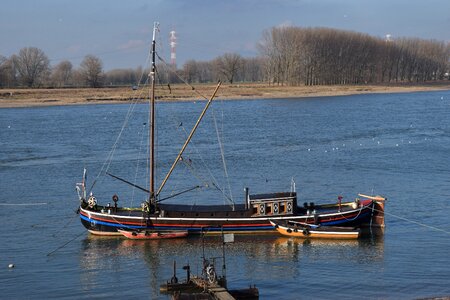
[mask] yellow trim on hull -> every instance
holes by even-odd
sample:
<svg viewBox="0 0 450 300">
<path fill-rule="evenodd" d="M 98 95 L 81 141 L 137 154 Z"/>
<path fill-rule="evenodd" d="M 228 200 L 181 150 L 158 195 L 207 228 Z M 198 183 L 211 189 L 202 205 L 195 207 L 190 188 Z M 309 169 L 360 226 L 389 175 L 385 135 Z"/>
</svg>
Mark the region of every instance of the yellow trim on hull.
<svg viewBox="0 0 450 300">
<path fill-rule="evenodd" d="M 89 233 L 93 235 L 100 236 L 124 236 L 121 233 L 117 232 L 107 232 L 91 230 L 88 230 Z"/>
<path fill-rule="evenodd" d="M 305 235 L 302 231 L 297 232 L 293 232 L 293 230 L 290 234 L 287 230 L 279 229 L 278 232 L 279 232 L 283 235 L 288 236 L 302 238 L 315 238 L 336 239 L 356 239 L 359 237 L 359 233 L 322 233 L 312 232 L 310 231 L 309 235 Z"/>
</svg>

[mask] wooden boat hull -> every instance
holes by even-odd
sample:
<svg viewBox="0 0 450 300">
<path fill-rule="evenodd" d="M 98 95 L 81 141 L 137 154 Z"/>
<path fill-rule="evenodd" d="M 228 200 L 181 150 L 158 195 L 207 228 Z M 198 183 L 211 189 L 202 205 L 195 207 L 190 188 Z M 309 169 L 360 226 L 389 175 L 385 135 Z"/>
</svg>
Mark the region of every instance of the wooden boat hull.
<svg viewBox="0 0 450 300">
<path fill-rule="evenodd" d="M 219 234 L 223 231 L 237 233 L 275 233 L 275 229 L 269 220 L 291 221 L 328 226 L 360 226 L 364 224 L 370 224 L 374 212 L 375 200 L 363 200 L 358 208 L 348 208 L 340 211 L 332 205 L 317 206 L 316 214 L 302 212 L 299 207 L 296 212 L 289 215 L 281 216 L 272 215 L 256 216 L 252 215 L 251 211 L 243 209 L 207 212 L 175 211 L 164 210 L 157 214 L 148 214 L 138 210 L 122 210 L 103 212 L 98 208 L 96 210 L 80 207 L 80 216 L 82 224 L 93 234 L 100 235 L 120 235 L 118 229 L 136 230 L 140 231 L 151 230 L 157 231 L 178 230 L 186 231 L 190 234 L 195 233 Z"/>
<path fill-rule="evenodd" d="M 159 239 L 165 239 L 182 238 L 187 236 L 188 235 L 188 231 L 151 231 L 143 230 L 145 231 L 128 230 L 124 230 L 118 229 L 117 231 L 124 236 L 130 239 L 140 240 Z"/>
<path fill-rule="evenodd" d="M 285 236 L 300 238 L 310 238 L 333 239 L 357 239 L 360 234 L 360 230 L 355 228 L 347 227 L 325 226 L 314 227 L 304 226 L 300 225 L 300 226 L 291 225 L 286 222 L 277 222 L 271 221 L 271 223 L 276 229 L 279 233 Z"/>
</svg>

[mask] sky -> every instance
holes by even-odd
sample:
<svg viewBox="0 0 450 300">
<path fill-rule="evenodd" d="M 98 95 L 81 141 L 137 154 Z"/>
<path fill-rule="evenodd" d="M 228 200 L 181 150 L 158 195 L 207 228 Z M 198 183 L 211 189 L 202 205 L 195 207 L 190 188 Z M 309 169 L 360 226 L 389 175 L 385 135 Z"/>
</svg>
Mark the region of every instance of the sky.
<svg viewBox="0 0 450 300">
<path fill-rule="evenodd" d="M 95 55 L 101 59 L 105 70 L 120 68 L 134 68 L 145 65 L 152 37 L 152 28 L 155 21 L 160 22 L 158 38 L 158 54 L 170 62 L 169 32 L 175 29 L 177 38 L 176 52 L 178 68 L 188 60 L 208 61 L 226 53 L 237 53 L 245 57 L 256 57 L 258 53 L 256 45 L 261 40 L 264 31 L 277 26 L 324 27 L 360 32 L 379 37 L 384 37 L 389 33 L 393 38 L 404 37 L 412 37 L 450 42 L 450 0 L 248 0 L 85 0 L 0 0 L 0 55 L 7 57 L 18 53 L 23 47 L 36 47 L 44 51 L 53 66 L 64 60 L 69 60 L 77 68 L 85 55 Z"/>
</svg>

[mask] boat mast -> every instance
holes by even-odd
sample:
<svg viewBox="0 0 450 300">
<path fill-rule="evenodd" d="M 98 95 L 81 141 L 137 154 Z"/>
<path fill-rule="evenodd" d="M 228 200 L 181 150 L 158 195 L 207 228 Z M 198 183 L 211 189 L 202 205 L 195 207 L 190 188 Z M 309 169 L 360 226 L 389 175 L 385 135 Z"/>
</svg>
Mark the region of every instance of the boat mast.
<svg viewBox="0 0 450 300">
<path fill-rule="evenodd" d="M 158 21 L 154 23 L 153 33 L 151 55 L 152 56 L 151 69 L 149 75 L 151 83 L 150 108 L 149 125 L 150 123 L 150 191 L 149 200 L 150 208 L 156 204 L 155 193 L 155 168 L 154 164 L 155 160 L 155 124 L 155 81 L 156 65 L 155 61 L 156 53 L 156 31 L 159 24 Z"/>
</svg>

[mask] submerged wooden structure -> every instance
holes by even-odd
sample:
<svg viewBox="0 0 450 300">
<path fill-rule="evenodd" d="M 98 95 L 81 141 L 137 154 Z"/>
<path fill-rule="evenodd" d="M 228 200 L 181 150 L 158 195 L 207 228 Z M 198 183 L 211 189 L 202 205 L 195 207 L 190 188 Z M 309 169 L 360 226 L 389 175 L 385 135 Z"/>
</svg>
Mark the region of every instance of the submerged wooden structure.
<svg viewBox="0 0 450 300">
<path fill-rule="evenodd" d="M 249 299 L 259 300 L 259 290 L 254 286 L 250 286 L 246 289 L 230 290 L 218 283 L 211 283 L 207 280 L 203 278 L 195 276 L 193 276 L 189 279 L 181 283 L 173 282 L 175 283 L 169 282 L 160 286 L 160 292 L 173 295 L 175 299 L 207 299 L 230 300 L 236 299 L 238 300 Z"/>
<path fill-rule="evenodd" d="M 229 290 L 227 286 L 225 256 L 225 243 L 234 241 L 234 234 L 226 234 L 226 236 L 222 230 L 222 257 L 223 262 L 222 267 L 222 275 L 218 275 L 216 272 L 216 259 L 221 257 L 215 257 L 209 260 L 205 258 L 204 249 L 203 247 L 202 266 L 201 275 L 191 275 L 191 269 L 189 264 L 182 267 L 186 272 L 186 278 L 183 282 L 179 282 L 176 273 L 176 263 L 174 260 L 173 269 L 173 275 L 171 279 L 160 286 L 160 293 L 172 294 L 174 299 L 217 299 L 221 300 L 244 299 L 259 299 L 259 290 L 254 286 L 249 286 L 249 288 L 234 290 Z M 202 239 L 204 239 L 205 231 L 202 235 Z M 204 240 L 202 240 L 202 247 L 204 244 Z"/>
</svg>

